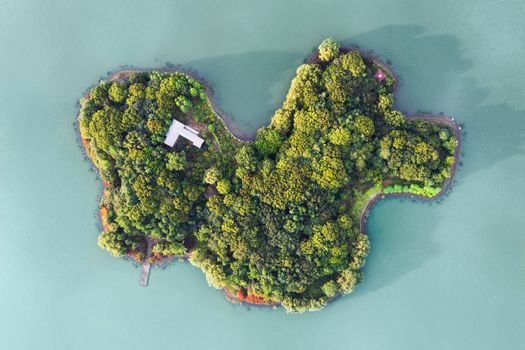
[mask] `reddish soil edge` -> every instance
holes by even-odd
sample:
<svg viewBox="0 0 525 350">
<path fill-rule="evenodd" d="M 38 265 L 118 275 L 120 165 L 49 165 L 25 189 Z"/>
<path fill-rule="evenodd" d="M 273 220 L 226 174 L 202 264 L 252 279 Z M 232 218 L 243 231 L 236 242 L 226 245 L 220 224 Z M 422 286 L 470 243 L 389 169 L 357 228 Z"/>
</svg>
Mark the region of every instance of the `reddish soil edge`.
<svg viewBox="0 0 525 350">
<path fill-rule="evenodd" d="M 228 301 L 235 304 L 245 304 L 266 307 L 272 307 L 280 305 L 281 303 L 268 300 L 262 297 L 258 296 L 254 294 L 246 294 L 246 295 L 241 292 L 235 294 L 231 292 L 228 288 L 223 288 L 222 291 Z"/>
<path fill-rule="evenodd" d="M 413 198 L 428 202 L 437 200 L 445 194 L 450 188 L 459 163 L 462 140 L 461 127 L 451 118 L 444 116 L 424 114 L 420 115 L 407 115 L 408 121 L 424 120 L 448 127 L 452 130 L 458 141 L 454 154 L 455 161 L 452 167 L 451 175 L 445 182 L 440 192 L 432 198 L 406 193 L 393 194 L 375 193 L 369 198 L 360 215 L 360 229 L 362 233 L 367 234 L 367 219 L 371 210 L 378 201 L 387 198 Z M 195 72 L 180 68 L 163 68 L 159 69 L 139 68 L 117 70 L 106 79 L 112 81 L 126 80 L 132 73 L 155 71 L 163 73 L 183 73 L 200 82 L 204 87 L 212 110 L 215 114 L 224 124 L 232 136 L 240 141 L 249 142 L 255 139 L 254 135 L 245 133 L 238 129 L 230 118 L 221 110 L 213 99 L 213 91 L 209 84 Z M 236 304 L 245 304 L 263 307 L 273 307 L 281 304 L 278 302 L 270 301 L 256 295 L 250 294 L 245 295 L 232 293 L 229 289 L 223 287 L 222 291 L 229 302 Z M 343 47 L 341 51 L 356 50 L 364 57 L 370 59 L 395 81 L 393 95 L 397 92 L 399 79 L 390 66 L 384 63 L 372 54 L 355 47 Z M 182 256 L 158 257 L 154 258 L 152 262 L 155 266 L 165 266 L 176 260 L 188 260 L 191 256 L 191 251 Z M 316 50 L 306 59 L 306 63 L 317 63 L 318 51 Z M 80 138 L 86 154 L 90 160 L 89 153 L 89 145 L 86 139 Z M 103 214 L 105 207 L 100 207 L 99 213 L 100 226 L 105 229 Z M 129 253 L 127 257 L 140 264 L 137 254 Z M 90 97 L 88 91 L 80 101 L 81 105 Z M 101 199 L 104 191 L 109 185 L 102 180 L 103 188 Z M 328 301 L 336 300 L 340 296 L 335 296 Z"/>
</svg>

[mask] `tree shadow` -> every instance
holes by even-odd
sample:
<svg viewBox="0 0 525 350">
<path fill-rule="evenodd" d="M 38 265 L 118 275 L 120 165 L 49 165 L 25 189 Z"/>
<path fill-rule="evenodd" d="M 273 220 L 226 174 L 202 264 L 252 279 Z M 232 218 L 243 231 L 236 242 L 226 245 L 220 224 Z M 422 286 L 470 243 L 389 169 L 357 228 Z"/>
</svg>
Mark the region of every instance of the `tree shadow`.
<svg viewBox="0 0 525 350">
<path fill-rule="evenodd" d="M 297 52 L 264 51 L 204 58 L 185 63 L 180 67 L 193 70 L 212 87 L 214 100 L 225 114 L 235 125 L 242 134 L 253 136 L 259 128 L 268 125 L 275 111 L 283 102 L 296 69 L 303 61 L 305 53 Z"/>
<path fill-rule="evenodd" d="M 485 105 L 490 93 L 488 86 L 479 86 L 483 78 L 474 76 L 470 72 L 475 63 L 475 58 L 466 57 L 461 43 L 455 36 L 426 34 L 424 27 L 415 25 L 390 25 L 341 40 L 344 45 L 358 45 L 362 50 L 370 52 L 383 61 L 389 63 L 398 76 L 399 89 L 395 97 L 395 107 L 408 114 L 414 114 L 422 111 L 449 115 L 465 125 L 466 136 L 462 151 L 469 155 L 462 160 L 464 165 L 459 172 L 457 178 L 462 179 L 469 174 L 517 154 L 524 153 L 525 112 L 513 108 L 505 103 Z M 310 53 L 294 51 L 258 51 L 192 60 L 181 65 L 183 69 L 195 70 L 214 89 L 214 99 L 220 107 L 241 133 L 253 136 L 258 129 L 268 124 L 275 110 L 282 104 L 296 69 Z M 476 142 L 482 136 L 484 141 L 476 143 L 476 147 L 472 147 L 472 141 Z"/>
<path fill-rule="evenodd" d="M 461 43 L 455 36 L 426 34 L 424 27 L 411 25 L 390 25 L 350 37 L 342 41 L 344 45 L 357 45 L 390 65 L 398 77 L 399 89 L 395 97 L 395 107 L 406 113 L 413 114 L 422 111 L 437 114 L 443 113 L 454 118 L 465 126 L 466 134 L 463 140 L 463 164 L 456 175 L 455 183 L 462 184 L 469 176 L 525 151 L 525 113 L 505 103 L 487 104 L 491 89 L 480 77 L 474 76 L 471 69 L 476 63 L 476 57 L 467 57 Z M 187 62 L 180 67 L 195 71 L 214 88 L 214 100 L 243 133 L 254 135 L 257 129 L 268 124 L 274 111 L 279 107 L 284 99 L 296 69 L 311 52 L 264 51 L 204 58 Z M 444 219 L 444 209 L 435 205 L 429 210 L 426 204 L 410 205 L 410 214 L 389 203 L 387 208 L 400 212 L 394 231 L 385 220 L 387 214 L 382 212 L 376 221 L 376 209 L 372 213 L 369 230 L 372 243 L 372 248 L 365 270 L 365 281 L 356 291 L 357 295 L 378 289 L 391 283 L 440 254 L 440 247 L 433 237 L 438 223 Z M 378 208 L 384 207 L 387 203 L 379 202 Z M 416 223 L 409 217 L 417 217 Z"/>
<path fill-rule="evenodd" d="M 451 116 L 464 125 L 464 132 L 461 165 L 453 183 L 460 185 L 472 175 L 514 156 L 525 152 L 525 111 L 515 109 L 506 103 L 486 104 L 491 90 L 488 85 L 480 86 L 482 78 L 473 76 L 469 73 L 476 60 L 466 58 L 460 41 L 452 35 L 427 35 L 421 26 L 403 26 L 391 25 L 345 39 L 345 45 L 356 44 L 364 51 L 369 47 L 377 50 L 370 52 L 391 66 L 398 75 L 399 90 L 395 97 L 395 107 L 408 114 L 426 112 Z M 429 211 L 426 204 L 410 205 L 410 214 L 405 210 L 398 211 L 405 217 L 396 217 L 393 231 L 385 212 L 371 214 L 369 231 L 372 247 L 365 268 L 365 280 L 356 291 L 356 295 L 364 294 L 390 284 L 409 272 L 417 268 L 440 253 L 440 247 L 432 237 L 440 220 L 444 220 L 441 208 L 434 205 Z M 400 209 L 390 203 L 379 202 L 377 210 L 388 204 L 389 212 Z M 466 204 L 468 199 L 456 199 Z M 410 216 L 418 219 L 411 221 Z"/>
<path fill-rule="evenodd" d="M 427 261 L 437 256 L 441 252 L 439 244 L 432 239 L 438 222 L 444 218 L 439 209 L 439 204 L 421 203 L 408 203 L 411 199 L 387 199 L 377 203 L 377 210 L 373 210 L 369 222 L 369 228 L 371 248 L 364 270 L 364 280 L 356 289 L 354 295 L 357 296 L 371 292 L 393 283 L 406 274 L 420 267 Z M 415 221 L 409 218 L 416 217 Z"/>
<path fill-rule="evenodd" d="M 490 94 L 490 88 L 481 76 L 474 76 L 470 69 L 476 64 L 476 58 L 466 57 L 460 41 L 452 35 L 437 35 L 425 34 L 425 30 L 422 26 L 408 25 L 390 25 L 345 39 L 344 44 L 358 44 L 365 52 L 369 47 L 376 50 L 371 52 L 384 61 L 390 63 L 399 80 L 399 88 L 395 98 L 395 107 L 410 115 L 420 112 L 430 112 L 434 114 L 443 114 L 453 117 L 465 126 L 466 135 L 463 145 L 463 153 L 469 155 L 462 160 L 464 166 L 459 170 L 458 179 L 462 179 L 479 170 L 486 168 L 511 157 L 525 152 L 525 111 L 515 109 L 507 103 L 486 104 Z"/>
</svg>

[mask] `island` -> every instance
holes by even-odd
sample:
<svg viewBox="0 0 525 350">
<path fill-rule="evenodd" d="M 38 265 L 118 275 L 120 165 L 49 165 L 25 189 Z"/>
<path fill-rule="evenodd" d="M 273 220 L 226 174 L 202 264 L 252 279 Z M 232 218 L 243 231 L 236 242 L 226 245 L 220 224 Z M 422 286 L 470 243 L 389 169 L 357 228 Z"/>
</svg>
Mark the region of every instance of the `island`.
<svg viewBox="0 0 525 350">
<path fill-rule="evenodd" d="M 143 265 L 146 275 L 151 264 L 162 264 L 182 257 L 203 270 L 210 285 L 222 290 L 231 301 L 263 305 L 280 305 L 290 312 L 319 310 L 336 297 L 350 293 L 363 279 L 363 267 L 370 247 L 365 219 L 376 200 L 390 196 L 407 196 L 433 201 L 447 191 L 457 166 L 460 146 L 460 127 L 450 118 L 430 115 L 406 116 L 392 106 L 397 79 L 389 67 L 374 57 L 356 49 L 343 47 L 332 39 L 326 39 L 297 70 L 283 104 L 274 114 L 269 125 L 257 131 L 255 139 L 242 135 L 215 105 L 209 87 L 194 74 L 173 69 L 155 70 L 122 70 L 91 89 L 81 101 L 78 125 L 85 152 L 96 168 L 104 187 L 99 210 L 102 230 L 97 243 L 116 257 L 128 257 Z"/>
</svg>

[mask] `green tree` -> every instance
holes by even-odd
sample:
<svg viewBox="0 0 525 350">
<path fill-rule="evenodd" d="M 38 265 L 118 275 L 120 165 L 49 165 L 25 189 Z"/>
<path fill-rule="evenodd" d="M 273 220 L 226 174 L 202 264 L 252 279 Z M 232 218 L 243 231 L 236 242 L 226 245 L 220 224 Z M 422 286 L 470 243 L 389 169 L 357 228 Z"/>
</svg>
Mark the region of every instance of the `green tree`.
<svg viewBox="0 0 525 350">
<path fill-rule="evenodd" d="M 221 175 L 219 170 L 214 166 L 207 169 L 204 175 L 204 182 L 208 184 L 214 185 L 216 183 L 221 179 Z"/>
<path fill-rule="evenodd" d="M 260 153 L 264 156 L 268 156 L 274 154 L 278 151 L 281 144 L 283 140 L 281 134 L 275 130 L 269 129 L 262 129 L 258 131 L 255 143 Z"/>
<path fill-rule="evenodd" d="M 356 131 L 357 132 L 361 135 L 367 138 L 369 138 L 373 136 L 375 132 L 375 128 L 373 120 L 370 117 L 362 115 L 360 115 L 355 118 L 353 125 Z"/>
<path fill-rule="evenodd" d="M 365 70 L 366 66 L 361 55 L 356 51 L 352 50 L 345 54 L 340 57 L 340 63 L 343 69 L 350 71 L 354 77 L 360 76 Z"/>
<path fill-rule="evenodd" d="M 102 248 L 110 252 L 114 257 L 120 257 L 126 254 L 127 250 L 124 241 L 123 236 L 114 231 L 109 232 L 103 232 L 99 235 L 98 240 L 98 245 Z"/>
<path fill-rule="evenodd" d="M 225 179 L 218 181 L 217 185 L 217 190 L 219 193 L 224 195 L 225 194 L 229 193 L 231 189 L 231 185 L 229 181 Z"/>
<path fill-rule="evenodd" d="M 320 44 L 318 48 L 319 52 L 319 58 L 323 61 L 330 61 L 334 59 L 338 56 L 340 47 L 338 42 L 331 38 L 327 38 L 329 39 L 326 39 Z"/>
<path fill-rule="evenodd" d="M 362 279 L 362 271 L 370 246 L 367 236 L 360 232 L 361 210 L 370 196 L 381 191 L 383 179 L 392 179 L 395 184 L 384 189 L 384 193 L 410 193 L 431 198 L 440 192 L 455 163 L 454 154 L 458 141 L 449 128 L 429 121 L 407 120 L 403 114 L 393 109 L 393 81 L 378 84 L 373 75 L 375 62 L 354 50 L 346 51 L 326 42 L 321 45 L 326 60 L 300 66 L 281 108 L 277 110 L 270 125 L 259 131 L 254 141 L 242 142 L 232 137 L 224 124 L 214 113 L 202 84 L 184 74 L 154 72 L 134 74 L 118 82 L 102 82 L 83 100 L 78 122 L 84 146 L 105 185 L 101 214 L 104 231 L 99 238 L 99 245 L 117 256 L 128 255 L 140 260 L 145 250 L 145 238 L 155 239 L 154 252 L 158 258 L 184 254 L 191 245 L 191 262 L 204 271 L 210 284 L 241 294 L 252 300 L 280 302 L 288 311 L 298 312 L 321 309 L 334 295 L 350 293 Z M 207 141 L 207 147 L 199 149 L 187 142 L 178 142 L 175 151 L 161 144 L 173 117 L 200 130 Z"/>
<path fill-rule="evenodd" d="M 387 94 L 389 95 L 380 95 L 379 98 L 378 106 L 380 110 L 385 111 L 389 110 L 392 107 L 393 103 L 393 98 L 392 94 Z"/>
<path fill-rule="evenodd" d="M 399 127 L 403 125 L 406 121 L 406 120 L 405 116 L 401 113 L 399 111 L 387 110 L 384 115 L 385 122 L 389 125 L 393 127 Z"/>
<path fill-rule="evenodd" d="M 334 280 L 329 280 L 331 281 L 326 282 L 321 288 L 327 297 L 331 298 L 335 296 L 339 291 L 339 288 L 337 284 Z"/>
<path fill-rule="evenodd" d="M 343 127 L 339 127 L 331 132 L 329 135 L 330 142 L 331 142 L 336 145 L 338 145 L 345 146 L 349 144 L 351 135 L 349 131 Z"/>
<path fill-rule="evenodd" d="M 181 171 L 185 169 L 187 165 L 187 160 L 185 152 L 180 152 L 176 153 L 168 153 L 166 157 L 167 157 L 166 168 L 169 170 L 174 170 Z"/>
<path fill-rule="evenodd" d="M 128 94 L 126 86 L 122 83 L 118 82 L 114 82 L 109 89 L 108 93 L 109 99 L 116 103 L 122 103 L 126 98 Z"/>
</svg>

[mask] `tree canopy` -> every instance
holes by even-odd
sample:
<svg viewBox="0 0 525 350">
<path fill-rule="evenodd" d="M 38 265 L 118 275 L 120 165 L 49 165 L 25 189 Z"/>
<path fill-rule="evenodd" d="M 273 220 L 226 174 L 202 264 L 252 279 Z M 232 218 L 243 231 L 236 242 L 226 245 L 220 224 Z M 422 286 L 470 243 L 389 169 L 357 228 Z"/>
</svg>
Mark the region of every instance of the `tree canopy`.
<svg viewBox="0 0 525 350">
<path fill-rule="evenodd" d="M 281 304 L 290 312 L 321 309 L 333 296 L 350 293 L 363 278 L 362 269 L 370 246 L 367 236 L 360 231 L 359 218 L 355 210 L 360 194 L 388 179 L 401 187 L 388 187 L 388 193 L 408 192 L 431 196 L 436 194 L 450 174 L 457 141 L 448 128 L 423 120 L 411 121 L 393 107 L 394 80 L 390 75 L 381 83 L 373 76 L 379 67 L 374 60 L 362 56 L 358 51 L 343 49 L 332 39 L 320 44 L 317 63 L 305 64 L 299 67 L 283 104 L 275 113 L 270 124 L 258 131 L 254 141 L 242 142 L 233 137 L 212 110 L 202 83 L 182 73 L 134 73 L 119 81 L 103 82 L 93 89 L 83 103 L 79 117 L 79 126 L 87 152 L 107 186 L 101 205 L 106 212 L 104 230 L 99 239 L 99 245 L 116 256 L 133 255 L 144 256 L 146 236 L 155 240 L 154 255 L 165 257 L 190 252 L 192 263 L 204 271 L 211 285 Z M 201 150 L 181 139 L 172 150 L 162 144 L 173 117 L 197 129 L 206 141 Z"/>
</svg>

